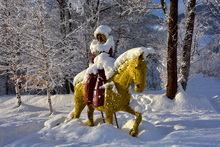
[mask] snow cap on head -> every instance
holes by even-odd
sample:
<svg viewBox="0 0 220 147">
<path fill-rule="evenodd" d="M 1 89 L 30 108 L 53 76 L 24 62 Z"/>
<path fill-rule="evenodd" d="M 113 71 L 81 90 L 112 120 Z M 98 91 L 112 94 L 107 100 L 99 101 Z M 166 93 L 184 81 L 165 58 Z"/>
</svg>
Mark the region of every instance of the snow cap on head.
<svg viewBox="0 0 220 147">
<path fill-rule="evenodd" d="M 95 30 L 94 35 L 95 39 L 96 37 L 96 35 L 100 33 L 100 34 L 104 34 L 106 37 L 107 39 L 111 31 L 111 28 L 109 26 L 105 25 L 101 25 Z"/>
</svg>

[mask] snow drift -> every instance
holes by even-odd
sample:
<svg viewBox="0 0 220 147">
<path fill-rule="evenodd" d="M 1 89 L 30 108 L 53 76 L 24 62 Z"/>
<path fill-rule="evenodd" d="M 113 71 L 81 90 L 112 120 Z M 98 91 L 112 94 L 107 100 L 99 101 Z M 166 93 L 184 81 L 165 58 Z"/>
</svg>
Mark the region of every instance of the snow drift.
<svg viewBox="0 0 220 147">
<path fill-rule="evenodd" d="M 122 112 L 117 113 L 120 129 L 117 129 L 115 125 L 103 124 L 100 113 L 101 112 L 95 111 L 95 122 L 96 126 L 90 127 L 84 124 L 87 118 L 86 110 L 83 111 L 81 119 L 76 119 L 64 125 L 63 121 L 74 107 L 72 95 L 56 95 L 52 97 L 52 100 L 55 111 L 53 115 L 48 118 L 48 113 L 46 100 L 46 96 L 27 95 L 22 97 L 24 103 L 21 107 L 16 109 L 13 107 L 16 102 L 15 96 L 1 96 L 0 101 L 0 146 L 67 146 L 148 146 L 218 146 L 220 143 L 219 139 L 220 135 L 220 122 L 219 107 L 220 83 L 219 79 L 208 78 L 201 75 L 196 75 L 190 80 L 187 92 L 179 90 L 175 100 L 170 100 L 164 95 L 165 91 L 146 91 L 142 94 L 132 93 L 132 100 L 131 105 L 138 111 L 142 112 L 143 118 L 139 128 L 139 133 L 137 138 L 132 137 L 128 134 L 134 122 L 134 118 L 132 115 Z M 210 92 L 208 89 L 211 87 Z"/>
</svg>

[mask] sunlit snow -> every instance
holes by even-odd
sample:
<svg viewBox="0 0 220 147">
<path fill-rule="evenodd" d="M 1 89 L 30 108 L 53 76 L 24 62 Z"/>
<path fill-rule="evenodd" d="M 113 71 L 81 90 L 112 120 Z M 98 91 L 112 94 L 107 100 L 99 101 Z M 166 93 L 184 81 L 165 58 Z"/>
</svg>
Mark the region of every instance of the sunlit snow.
<svg viewBox="0 0 220 147">
<path fill-rule="evenodd" d="M 166 146 L 219 146 L 220 142 L 219 138 L 220 134 L 220 80 L 216 78 L 210 78 L 200 74 L 194 76 L 190 79 L 187 91 L 185 92 L 179 88 L 175 100 L 169 100 L 165 95 L 165 91 L 145 91 L 140 94 L 132 92 L 132 97 L 131 106 L 137 111 L 142 112 L 143 118 L 139 128 L 138 137 L 132 137 L 128 134 L 134 122 L 134 117 L 127 113 L 121 112 L 117 112 L 117 116 L 120 129 L 117 129 L 115 123 L 113 126 L 109 124 L 103 124 L 100 112 L 95 111 L 95 127 L 90 127 L 83 124 L 87 118 L 86 108 L 82 113 L 80 119 L 76 119 L 64 124 L 63 121 L 67 117 L 69 112 L 74 108 L 73 98 L 73 94 L 67 95 L 56 95 L 52 96 L 52 101 L 55 111 L 53 115 L 48 117 L 47 99 L 46 96 L 32 95 L 28 95 L 22 96 L 23 103 L 21 107 L 15 109 L 16 100 L 15 96 L 0 96 L 0 146 L 24 146 L 26 147 L 33 146 L 116 146 Z"/>
</svg>

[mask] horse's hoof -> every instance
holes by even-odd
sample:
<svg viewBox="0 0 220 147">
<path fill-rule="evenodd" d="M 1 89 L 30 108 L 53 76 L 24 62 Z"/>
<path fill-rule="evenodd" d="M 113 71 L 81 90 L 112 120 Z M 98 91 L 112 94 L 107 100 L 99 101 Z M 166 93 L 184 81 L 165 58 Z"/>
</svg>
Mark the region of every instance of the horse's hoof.
<svg viewBox="0 0 220 147">
<path fill-rule="evenodd" d="M 137 131 L 135 131 L 132 129 L 129 133 L 132 137 L 136 137 L 137 135 Z"/>
<path fill-rule="evenodd" d="M 94 123 L 91 123 L 90 121 L 86 121 L 88 122 L 85 122 L 85 125 L 92 127 L 94 126 Z"/>
<path fill-rule="evenodd" d="M 70 122 L 72 119 L 66 119 L 64 122 L 65 124 Z"/>
<path fill-rule="evenodd" d="M 93 127 L 95 125 L 90 123 L 89 122 L 88 126 Z"/>
</svg>

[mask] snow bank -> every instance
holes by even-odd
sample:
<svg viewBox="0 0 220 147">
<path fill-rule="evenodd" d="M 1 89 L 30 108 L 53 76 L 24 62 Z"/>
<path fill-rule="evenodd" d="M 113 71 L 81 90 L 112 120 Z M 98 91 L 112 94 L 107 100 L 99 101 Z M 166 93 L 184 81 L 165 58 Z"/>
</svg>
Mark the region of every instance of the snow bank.
<svg viewBox="0 0 220 147">
<path fill-rule="evenodd" d="M 146 110 L 156 112 L 194 112 L 205 111 L 214 113 L 215 111 L 212 106 L 210 102 L 207 98 L 203 96 L 197 97 L 191 95 L 182 90 L 181 86 L 179 85 L 178 91 L 176 95 L 175 99 L 172 100 L 168 98 L 167 97 L 165 94 L 157 95 L 150 95 L 150 96 L 135 94 L 133 95 L 133 99 L 131 105 L 135 110 L 143 113 L 145 112 L 142 110 Z"/>
<path fill-rule="evenodd" d="M 195 76 L 190 77 L 189 82 L 189 86 L 187 88 L 187 92 L 194 94 L 198 94 L 208 96 L 206 97 L 212 98 L 216 96 L 217 94 L 219 97 L 220 91 L 220 80 L 219 78 L 209 77 L 206 76 L 202 74 L 196 74 L 198 75 L 193 75 Z"/>
<path fill-rule="evenodd" d="M 0 98 L 0 146 L 6 146 L 10 147 L 15 146 L 48 146 L 46 147 L 58 146 L 141 146 L 219 146 L 220 142 L 219 138 L 220 134 L 220 114 L 216 111 L 212 104 L 213 95 L 220 95 L 219 88 L 220 83 L 218 79 L 214 79 L 197 75 L 190 80 L 189 88 L 186 93 L 179 88 L 175 100 L 170 100 L 164 95 L 165 91 L 145 91 L 144 93 L 138 94 L 132 91 L 132 98 L 131 105 L 136 110 L 142 112 L 142 121 L 139 127 L 139 132 L 137 138 L 132 137 L 127 133 L 131 130 L 134 123 L 134 116 L 124 112 L 117 112 L 117 116 L 120 129 L 117 129 L 115 125 L 103 124 L 102 121 L 100 112 L 96 111 L 94 112 L 95 118 L 95 127 L 90 127 L 85 125 L 87 117 L 86 108 L 82 113 L 80 119 L 75 119 L 67 123 L 62 123 L 63 119 L 63 116 L 67 116 L 74 106 L 72 95 L 58 95 L 52 96 L 52 102 L 55 112 L 52 116 L 48 118 L 47 100 L 46 96 L 23 96 L 21 100 L 25 103 L 21 107 L 17 109 L 12 105 L 16 103 L 16 98 L 12 96 L 5 96 Z M 212 87 L 212 92 L 202 91 L 207 87 Z M 201 85 L 202 88 L 196 87 L 200 84 L 204 82 L 205 79 L 205 85 Z M 214 99 L 219 99 L 219 97 L 215 97 Z"/>
<path fill-rule="evenodd" d="M 22 98 L 22 105 L 18 108 L 13 107 L 16 105 L 17 100 L 14 96 L 10 96 L 0 97 L 1 101 L 0 106 L 0 146 L 5 146 L 3 145 L 9 144 L 17 140 L 22 140 L 20 139 L 30 137 L 32 145 L 33 143 L 32 137 L 33 139 L 39 141 L 36 137 L 35 133 L 39 131 L 44 127 L 44 122 L 49 119 L 48 118 L 49 111 L 48 109 L 47 96 L 27 95 L 23 95 Z M 68 112 L 72 109 L 73 105 L 72 99 L 72 95 L 56 95 L 51 97 L 55 115 L 55 113 L 60 113 L 61 110 L 64 114 L 62 115 L 66 116 L 65 113 L 68 114 Z M 27 144 L 25 143 L 27 147 L 28 145 Z M 34 134 L 34 136 L 31 135 Z"/>
<path fill-rule="evenodd" d="M 186 91 L 195 97 L 199 97 L 205 99 L 209 98 L 208 99 L 212 106 L 216 111 L 220 113 L 220 78 L 208 77 L 202 74 L 198 74 L 193 76 L 189 79 L 187 90 Z"/>
<path fill-rule="evenodd" d="M 44 123 L 44 126 L 48 128 L 51 128 L 59 125 L 64 122 L 64 121 L 66 118 L 67 117 L 61 114 L 54 116 L 50 119 Z"/>
</svg>

